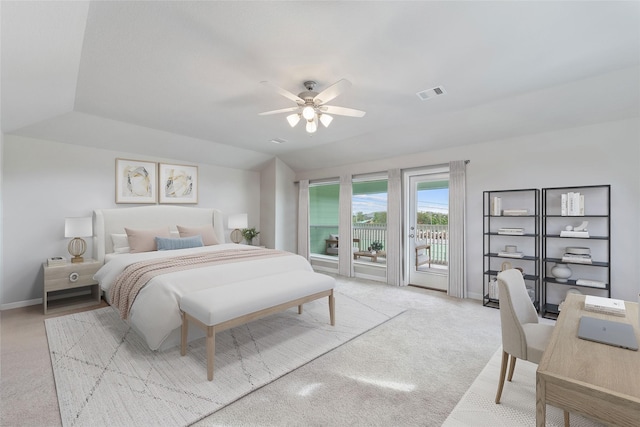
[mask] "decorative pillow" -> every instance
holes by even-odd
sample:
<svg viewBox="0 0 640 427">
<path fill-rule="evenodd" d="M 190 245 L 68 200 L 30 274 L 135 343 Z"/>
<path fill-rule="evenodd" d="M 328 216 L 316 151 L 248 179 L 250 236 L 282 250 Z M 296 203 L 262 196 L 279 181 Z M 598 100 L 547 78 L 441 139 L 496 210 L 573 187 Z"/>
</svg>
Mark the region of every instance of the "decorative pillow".
<svg viewBox="0 0 640 427">
<path fill-rule="evenodd" d="M 338 240 L 338 235 L 336 234 L 330 234 L 330 240 Z M 338 244 L 336 243 L 330 243 L 329 246 L 330 248 L 334 248 L 338 247 Z"/>
<path fill-rule="evenodd" d="M 204 246 L 216 245 L 220 243 L 214 231 L 213 225 L 210 224 L 208 225 L 192 227 L 176 226 L 180 234 L 180 237 L 190 237 L 200 235 L 202 239 Z"/>
<path fill-rule="evenodd" d="M 171 238 L 157 237 L 155 238 L 158 251 L 169 250 L 183 249 L 188 248 L 200 247 L 204 246 L 201 236 L 197 235 L 197 236 L 186 237 L 182 238 Z"/>
<path fill-rule="evenodd" d="M 113 245 L 113 249 L 114 253 L 129 253 L 130 251 L 127 234 L 115 234 L 111 234 L 111 236 Z"/>
<path fill-rule="evenodd" d="M 134 229 L 124 228 L 128 237 L 128 241 L 130 249 L 130 253 L 136 253 L 153 251 L 157 250 L 157 247 L 155 237 L 161 237 L 170 238 L 170 232 L 168 227 L 160 227 L 162 228 L 150 229 Z"/>
</svg>

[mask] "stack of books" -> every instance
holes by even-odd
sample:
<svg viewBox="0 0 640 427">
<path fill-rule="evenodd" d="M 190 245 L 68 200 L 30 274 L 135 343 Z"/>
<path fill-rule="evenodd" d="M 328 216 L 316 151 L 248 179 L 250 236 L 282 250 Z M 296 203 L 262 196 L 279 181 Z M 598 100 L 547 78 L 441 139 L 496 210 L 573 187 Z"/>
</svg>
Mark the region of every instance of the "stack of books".
<svg viewBox="0 0 640 427">
<path fill-rule="evenodd" d="M 592 264 L 592 260 L 589 248 L 579 247 L 567 247 L 565 253 L 562 258 L 562 262 L 566 262 L 586 264 Z"/>
<path fill-rule="evenodd" d="M 498 230 L 498 234 L 509 235 L 524 235 L 524 229 L 522 228 L 499 228 Z"/>
<path fill-rule="evenodd" d="M 65 258 L 61 257 L 53 257 L 47 259 L 47 266 L 52 266 L 63 265 L 67 264 L 67 260 Z"/>
<path fill-rule="evenodd" d="M 585 298 L 585 310 L 600 313 L 613 315 L 620 316 L 624 317 L 626 314 L 625 305 L 623 300 L 587 295 Z"/>
<path fill-rule="evenodd" d="M 523 258 L 524 256 L 525 255 L 521 252 L 514 252 L 500 251 L 499 253 L 498 251 L 498 256 L 502 257 L 519 258 Z"/>
<path fill-rule="evenodd" d="M 584 195 L 582 195 L 578 192 L 569 192 L 561 195 L 561 216 L 584 216 Z"/>
<path fill-rule="evenodd" d="M 578 263 L 585 264 L 592 264 L 592 260 L 590 255 L 585 255 L 571 254 L 565 253 L 562 258 L 562 262 Z"/>
<path fill-rule="evenodd" d="M 524 216 L 528 215 L 528 210 L 526 209 L 504 209 L 503 211 L 503 215 L 506 216 Z"/>
</svg>

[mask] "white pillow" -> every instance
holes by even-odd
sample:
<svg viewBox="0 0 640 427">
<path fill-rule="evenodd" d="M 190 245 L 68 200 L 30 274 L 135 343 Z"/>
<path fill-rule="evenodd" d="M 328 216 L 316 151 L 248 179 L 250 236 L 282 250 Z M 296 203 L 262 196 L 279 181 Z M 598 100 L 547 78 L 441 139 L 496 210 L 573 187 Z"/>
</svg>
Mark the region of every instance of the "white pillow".
<svg viewBox="0 0 640 427">
<path fill-rule="evenodd" d="M 130 249 L 127 234 L 115 234 L 117 233 L 111 234 L 113 246 L 113 253 L 129 253 Z"/>
</svg>

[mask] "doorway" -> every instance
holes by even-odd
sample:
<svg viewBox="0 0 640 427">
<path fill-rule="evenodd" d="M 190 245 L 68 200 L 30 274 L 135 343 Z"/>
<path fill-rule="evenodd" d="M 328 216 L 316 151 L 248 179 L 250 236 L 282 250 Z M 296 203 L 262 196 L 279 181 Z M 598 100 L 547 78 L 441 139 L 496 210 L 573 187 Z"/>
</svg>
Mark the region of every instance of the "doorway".
<svg viewBox="0 0 640 427">
<path fill-rule="evenodd" d="M 449 211 L 449 177 L 448 168 L 441 168 L 437 170 L 407 172 L 405 176 L 406 200 L 408 205 L 406 210 L 407 216 L 405 223 L 405 237 L 406 263 L 405 268 L 408 284 L 438 290 L 446 291 L 448 287 L 449 243 L 448 215 Z"/>
</svg>

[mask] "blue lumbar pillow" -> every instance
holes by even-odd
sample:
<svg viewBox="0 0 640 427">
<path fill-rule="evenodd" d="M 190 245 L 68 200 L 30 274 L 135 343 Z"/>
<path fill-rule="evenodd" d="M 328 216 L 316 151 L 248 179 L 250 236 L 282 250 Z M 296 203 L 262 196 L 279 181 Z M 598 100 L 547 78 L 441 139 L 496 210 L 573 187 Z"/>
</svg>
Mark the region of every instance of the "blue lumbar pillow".
<svg viewBox="0 0 640 427">
<path fill-rule="evenodd" d="M 199 234 L 195 236 L 180 238 L 172 238 L 156 237 L 156 243 L 158 251 L 167 250 L 172 250 L 189 248 L 200 247 L 204 246 L 202 238 Z"/>
</svg>

